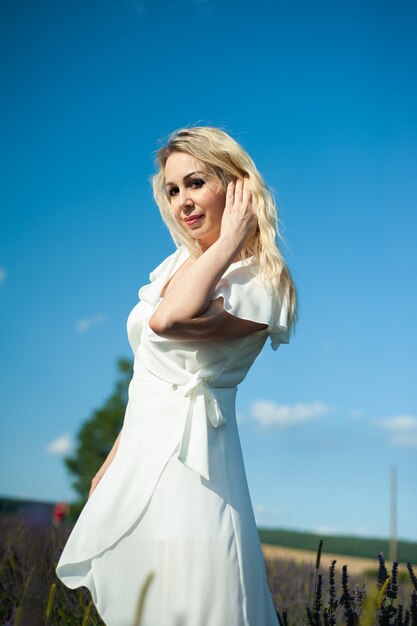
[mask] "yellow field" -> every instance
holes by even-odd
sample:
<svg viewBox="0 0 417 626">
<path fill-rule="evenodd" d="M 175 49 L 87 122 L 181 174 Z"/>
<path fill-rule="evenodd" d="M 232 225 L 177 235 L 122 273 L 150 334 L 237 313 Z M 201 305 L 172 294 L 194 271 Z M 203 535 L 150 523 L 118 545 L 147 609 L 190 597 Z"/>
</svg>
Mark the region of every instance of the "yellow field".
<svg viewBox="0 0 417 626">
<path fill-rule="evenodd" d="M 378 562 L 377 558 L 373 559 L 328 553 L 322 550 L 320 564 L 320 571 L 323 573 L 327 571 L 333 559 L 336 559 L 336 571 L 341 570 L 343 565 L 348 565 L 348 573 L 356 574 L 360 574 L 365 570 L 377 570 L 378 566 Z M 311 563 L 315 566 L 316 558 L 316 552 L 267 544 L 261 544 L 264 556 L 268 560 L 276 558 L 281 559 L 291 559 L 298 562 Z M 392 563 L 391 561 L 386 560 L 385 563 L 388 571 L 390 574 Z M 399 564 L 399 571 L 407 571 L 405 564 Z"/>
</svg>

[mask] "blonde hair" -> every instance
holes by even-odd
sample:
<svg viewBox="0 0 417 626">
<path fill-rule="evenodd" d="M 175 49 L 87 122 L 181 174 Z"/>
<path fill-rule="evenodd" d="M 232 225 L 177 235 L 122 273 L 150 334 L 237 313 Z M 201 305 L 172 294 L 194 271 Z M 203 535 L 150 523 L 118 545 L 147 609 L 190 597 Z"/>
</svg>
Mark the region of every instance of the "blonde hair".
<svg viewBox="0 0 417 626">
<path fill-rule="evenodd" d="M 288 320 L 289 328 L 293 329 L 298 318 L 298 303 L 296 287 L 276 242 L 275 237 L 286 244 L 279 230 L 279 221 L 277 208 L 273 195 L 250 157 L 240 144 L 224 131 L 215 127 L 205 126 L 184 127 L 171 133 L 165 146 L 158 149 L 156 153 L 156 163 L 159 168 L 158 172 L 151 177 L 154 198 L 159 208 L 162 217 L 177 247 L 184 245 L 195 259 L 202 254 L 201 246 L 178 223 L 171 210 L 169 194 L 165 186 L 164 169 L 169 156 L 174 153 L 186 153 L 198 159 L 219 182 L 225 191 L 230 181 L 248 174 L 251 180 L 252 206 L 258 221 L 258 228 L 256 234 L 246 242 L 239 255 L 242 260 L 253 254 L 259 265 L 259 278 L 264 284 L 271 283 L 279 299 L 279 284 L 282 284 L 283 292 L 288 301 Z"/>
</svg>

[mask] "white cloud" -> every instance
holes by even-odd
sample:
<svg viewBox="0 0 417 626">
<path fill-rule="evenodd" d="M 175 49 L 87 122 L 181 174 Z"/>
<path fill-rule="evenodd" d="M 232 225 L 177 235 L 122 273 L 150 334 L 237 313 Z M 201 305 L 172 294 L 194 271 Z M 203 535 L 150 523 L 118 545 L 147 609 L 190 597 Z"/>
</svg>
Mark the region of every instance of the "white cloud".
<svg viewBox="0 0 417 626">
<path fill-rule="evenodd" d="M 334 527 L 330 526 L 324 526 L 326 525 L 322 526 L 315 526 L 311 528 L 311 532 L 320 535 L 324 535 L 337 534 L 338 530 Z"/>
<path fill-rule="evenodd" d="M 268 401 L 255 401 L 251 407 L 251 415 L 259 424 L 263 430 L 273 427 L 276 428 L 285 428 L 295 426 L 318 418 L 334 410 L 333 408 L 321 402 L 303 403 L 297 403 L 293 405 L 281 405 Z"/>
<path fill-rule="evenodd" d="M 417 447 L 417 418 L 411 415 L 403 414 L 389 418 L 381 419 L 374 419 L 372 422 L 388 431 L 389 435 L 388 443 L 393 446 Z"/>
<path fill-rule="evenodd" d="M 256 514 L 265 515 L 274 515 L 280 511 L 275 507 L 267 505 L 260 503 L 258 503 L 254 505 L 254 511 Z"/>
<path fill-rule="evenodd" d="M 356 419 L 363 417 L 364 413 L 365 412 L 361 409 L 355 409 L 351 411 L 350 416 L 351 418 Z"/>
<path fill-rule="evenodd" d="M 266 524 L 266 525 L 276 523 L 279 518 L 280 510 L 276 507 L 267 505 L 260 503 L 256 503 L 253 508 L 256 521 L 257 525 Z"/>
<path fill-rule="evenodd" d="M 236 415 L 236 419 L 237 423 L 243 423 L 241 422 L 245 421 L 245 417 L 243 413 L 237 412 Z"/>
<path fill-rule="evenodd" d="M 322 525 L 324 526 L 315 526 L 310 531 L 319 535 L 347 535 L 351 536 L 353 535 L 361 537 L 362 536 L 366 536 L 367 532 L 367 528 L 363 526 L 355 527 L 357 528 L 345 527 L 337 527 Z"/>
<path fill-rule="evenodd" d="M 7 272 L 5 268 L 1 267 L 0 268 L 0 283 L 5 281 L 6 277 L 7 277 Z"/>
<path fill-rule="evenodd" d="M 105 320 L 105 315 L 101 313 L 90 317 L 79 320 L 76 325 L 76 330 L 79 332 L 87 332 L 93 327 L 101 323 Z"/>
<path fill-rule="evenodd" d="M 57 438 L 51 442 L 46 446 L 46 450 L 49 454 L 58 455 L 64 455 L 69 453 L 72 449 L 72 439 L 70 433 L 64 433 L 63 435 Z"/>
</svg>

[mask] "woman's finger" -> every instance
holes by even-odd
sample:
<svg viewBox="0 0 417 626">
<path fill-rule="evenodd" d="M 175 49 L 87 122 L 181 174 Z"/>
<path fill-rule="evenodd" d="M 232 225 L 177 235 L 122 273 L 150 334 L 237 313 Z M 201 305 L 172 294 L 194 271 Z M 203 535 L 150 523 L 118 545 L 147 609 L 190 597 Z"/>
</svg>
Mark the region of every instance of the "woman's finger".
<svg viewBox="0 0 417 626">
<path fill-rule="evenodd" d="M 242 201 L 243 185 L 243 181 L 239 177 L 236 181 L 234 201 L 235 205 L 240 205 Z"/>
<path fill-rule="evenodd" d="M 248 177 L 244 178 L 243 186 L 242 203 L 243 203 L 245 207 L 251 207 L 251 199 L 252 195 L 250 187 L 250 182 Z"/>
<path fill-rule="evenodd" d="M 233 205 L 234 195 L 234 182 L 230 181 L 227 187 L 226 194 L 226 207 L 230 207 Z"/>
</svg>

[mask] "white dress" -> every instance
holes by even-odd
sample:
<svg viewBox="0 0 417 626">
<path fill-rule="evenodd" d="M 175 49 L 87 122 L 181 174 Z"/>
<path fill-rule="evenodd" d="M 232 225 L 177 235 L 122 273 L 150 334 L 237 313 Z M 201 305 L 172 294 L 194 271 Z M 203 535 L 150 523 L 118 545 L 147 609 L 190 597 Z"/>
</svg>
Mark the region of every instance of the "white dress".
<svg viewBox="0 0 417 626">
<path fill-rule="evenodd" d="M 269 336 L 273 350 L 290 341 L 287 324 L 288 304 L 284 297 L 282 307 L 275 306 L 275 299 L 257 278 L 258 266 L 255 257 L 230 264 L 217 286 L 212 299 L 223 296 L 225 310 L 238 317 L 268 324 L 268 328 L 244 337 L 215 341 L 181 341 L 162 338 L 151 330 L 149 320 L 160 301 L 163 287 L 190 255 L 182 245 L 150 274 L 150 282 L 139 289 L 139 301 L 127 319 L 127 333 L 134 356 L 134 368 L 119 446 L 114 459 L 84 507 L 66 543 L 56 569 L 57 576 L 69 588 L 88 587 L 98 612 L 107 626 L 133 626 L 140 592 L 149 574 L 153 573 L 145 595 L 141 626 L 280 626 L 267 583 L 265 565 L 249 493 L 235 414 L 235 392 Z"/>
</svg>

